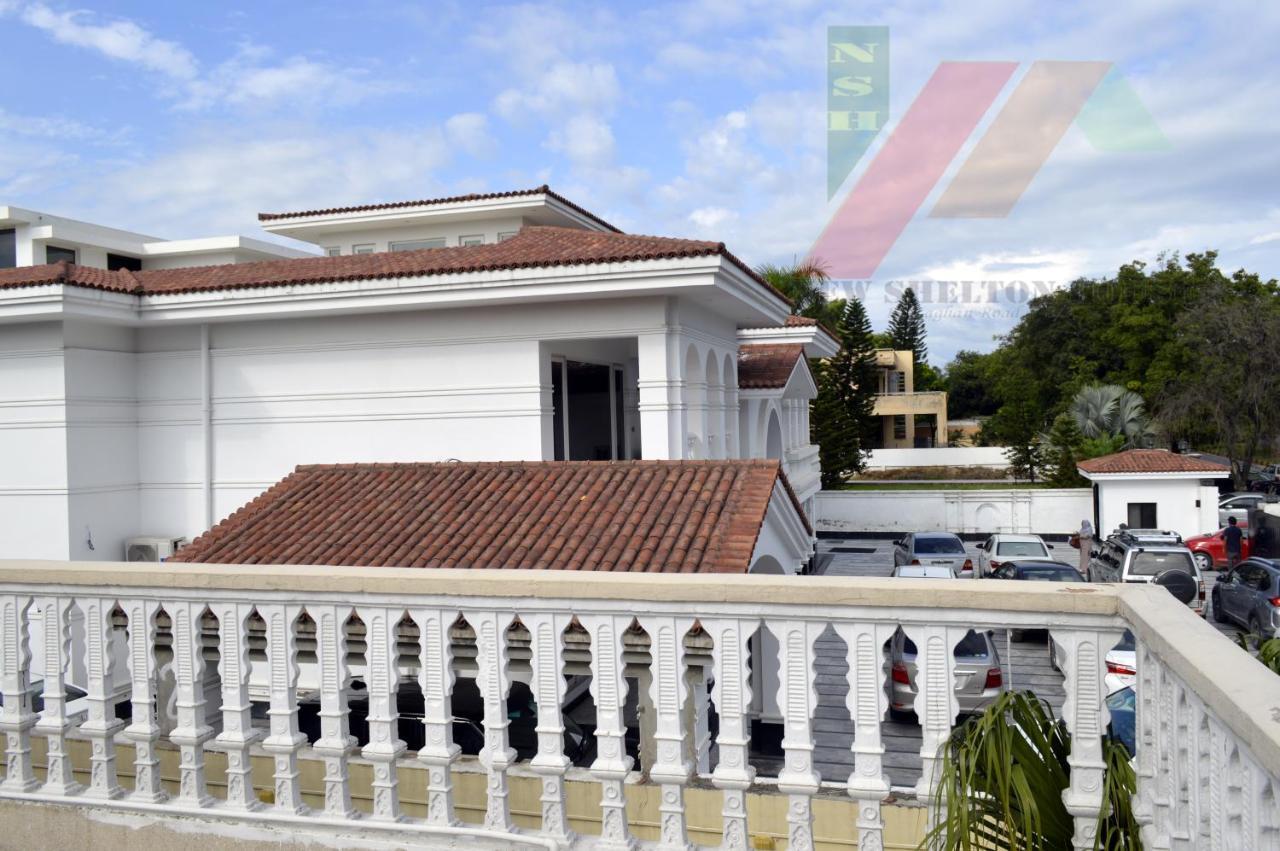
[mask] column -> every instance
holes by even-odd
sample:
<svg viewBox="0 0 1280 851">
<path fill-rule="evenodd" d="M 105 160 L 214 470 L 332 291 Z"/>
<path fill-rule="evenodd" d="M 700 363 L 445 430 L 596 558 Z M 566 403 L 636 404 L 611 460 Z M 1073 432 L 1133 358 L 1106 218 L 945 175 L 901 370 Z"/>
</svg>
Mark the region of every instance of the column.
<svg viewBox="0 0 1280 851">
<path fill-rule="evenodd" d="M 896 630 L 891 624 L 841 622 L 834 625 L 835 631 L 847 646 L 848 684 L 847 706 L 854 725 L 854 740 L 851 747 L 854 757 L 854 769 L 848 780 L 848 793 L 858 804 L 857 822 L 860 848 L 873 849 L 882 848 L 884 827 L 880 805 L 890 792 L 889 780 L 883 769 L 884 747 L 881 734 L 881 723 L 889 704 L 884 689 L 883 647 Z"/>
<path fill-rule="evenodd" d="M 219 643 L 222 713 L 222 732 L 214 739 L 213 747 L 226 754 L 227 763 L 226 776 L 227 786 L 225 806 L 239 810 L 255 810 L 262 807 L 253 788 L 250 751 L 251 745 L 262 738 L 262 732 L 252 728 L 249 686 L 251 664 L 249 660 L 248 623 L 255 608 L 249 603 L 220 601 L 214 604 L 214 613 L 219 622 Z"/>
<path fill-rule="evenodd" d="M 293 814 L 305 814 L 307 810 L 302 801 L 299 785 L 298 751 L 306 741 L 298 726 L 297 685 L 298 673 L 295 623 L 301 612 L 301 606 L 290 604 L 270 604 L 257 607 L 266 624 L 270 690 L 268 712 L 271 730 L 261 746 L 274 757 L 275 810 Z M 370 724 L 372 729 L 372 698 L 371 694 Z"/>
<path fill-rule="evenodd" d="M 477 685 L 482 697 L 485 744 L 478 758 L 487 773 L 487 793 L 484 825 L 486 829 L 512 832 L 516 830 L 510 814 L 507 769 L 516 761 L 516 752 L 509 747 L 507 701 L 510 685 L 506 633 L 514 617 L 508 613 L 478 612 L 467 616 L 476 634 L 477 652 Z"/>
<path fill-rule="evenodd" d="M 31 711 L 29 624 L 28 611 L 32 602 L 31 597 L 24 595 L 6 595 L 0 598 L 0 691 L 3 697 L 3 705 L 0 709 L 0 728 L 6 735 L 6 773 L 0 788 L 7 792 L 31 792 L 39 785 L 32 765 L 30 730 L 36 724 L 37 716 Z"/>
<path fill-rule="evenodd" d="M 1070 768 L 1070 784 L 1063 794 L 1065 804 L 1074 821 L 1073 848 L 1092 850 L 1097 827 L 1097 817 L 1102 804 L 1105 768 L 1101 740 L 1107 721 L 1104 694 L 1105 654 L 1121 638 L 1122 632 L 1118 630 L 1055 629 L 1051 633 L 1054 641 L 1062 650 L 1066 697 L 1062 711 L 1062 717 L 1071 735 L 1071 750 L 1068 756 Z"/>
<path fill-rule="evenodd" d="M 149 600 L 131 600 L 126 605 L 129 627 L 129 649 L 131 684 L 131 723 L 121 734 L 135 746 L 135 784 L 130 799 L 150 803 L 157 803 L 167 799 L 167 794 L 162 787 L 156 746 L 160 736 L 160 727 L 156 716 L 157 670 L 155 650 L 159 604 Z"/>
<path fill-rule="evenodd" d="M 904 631 L 917 648 L 915 679 L 916 693 L 914 708 L 922 729 L 922 774 L 916 786 L 917 799 L 931 808 L 935 800 L 934 787 L 941 763 L 940 748 L 949 739 L 959 708 L 954 692 L 955 665 L 954 648 L 968 632 L 968 628 L 941 624 L 903 624 Z"/>
<path fill-rule="evenodd" d="M 750 724 L 747 715 L 751 700 L 749 657 L 751 638 L 759 627 L 759 620 L 738 618 L 718 619 L 703 618 L 701 622 L 713 639 L 714 681 L 712 687 L 712 696 L 719 718 L 718 742 L 719 761 L 712 775 L 712 784 L 723 792 L 722 812 L 724 823 L 722 845 L 728 851 L 747 851 L 749 840 L 746 803 L 746 793 L 755 778 L 755 771 L 749 764 Z"/>
<path fill-rule="evenodd" d="M 731 376 L 725 376 L 723 429 L 725 436 L 725 458 L 734 459 L 741 457 L 741 436 L 739 432 L 739 399 L 738 390 L 735 383 L 736 379 Z"/>
<path fill-rule="evenodd" d="M 207 791 L 204 764 L 204 742 L 213 737 L 213 731 L 205 720 L 204 679 L 205 664 L 201 640 L 202 620 L 205 603 L 183 602 L 171 603 L 165 607 L 171 613 L 176 691 L 176 706 L 177 725 L 168 738 L 179 747 L 179 800 L 185 804 L 202 807 L 211 805 L 214 801 Z"/>
<path fill-rule="evenodd" d="M 649 634 L 651 642 L 652 675 L 650 679 L 650 695 L 655 715 L 656 758 L 649 770 L 650 779 L 661 785 L 659 848 L 671 851 L 690 851 L 693 847 L 688 836 L 684 802 L 684 789 L 688 785 L 693 769 L 686 726 L 684 709 L 689 696 L 685 675 L 683 638 L 693 624 L 693 618 L 665 616 L 644 618 L 641 624 Z"/>
<path fill-rule="evenodd" d="M 630 615 L 580 615 L 579 620 L 591 636 L 591 692 L 596 706 L 597 720 L 597 758 L 589 768 L 602 787 L 602 832 L 597 847 L 612 849 L 630 849 L 636 846 L 629 832 L 626 811 L 625 780 L 632 766 L 632 760 L 626 753 L 623 708 L 626 697 L 626 687 L 622 637 L 632 619 Z"/>
<path fill-rule="evenodd" d="M 416 609 L 411 614 L 420 627 L 420 683 L 424 698 L 424 745 L 417 756 L 427 767 L 427 823 L 434 826 L 451 826 L 459 823 L 454 810 L 452 795 L 451 767 L 461 750 L 452 740 L 451 693 L 455 679 L 450 631 L 457 612 L 437 609 Z"/>
<path fill-rule="evenodd" d="M 397 696 L 399 681 L 398 656 L 398 625 L 403 611 L 370 607 L 360 607 L 357 612 L 366 625 L 366 662 L 369 709 L 368 713 L 369 743 L 362 749 L 362 756 L 373 763 L 373 820 L 396 822 L 403 820 L 398 793 L 398 778 L 396 762 L 406 749 L 405 743 L 398 738 L 398 719 Z"/>
<path fill-rule="evenodd" d="M 825 625 L 799 620 L 766 621 L 766 626 L 777 635 L 779 650 L 779 686 L 777 702 L 783 716 L 784 732 L 782 743 L 785 755 L 783 768 L 778 776 L 778 789 L 790 796 L 787 819 L 789 851 L 810 851 L 814 848 L 811 800 L 820 787 L 820 778 L 813 765 L 812 713 L 817 701 L 813 664 L 814 656 L 813 644 Z"/>
<path fill-rule="evenodd" d="M 86 793 L 90 797 L 112 799 L 122 796 L 122 790 L 118 784 L 114 734 L 124 727 L 124 722 L 116 718 L 113 693 L 114 659 L 111 647 L 113 628 L 111 615 L 115 604 L 112 598 L 92 598 L 83 601 L 87 658 L 87 688 L 88 718 L 79 728 L 91 741 L 91 757 L 90 786 Z"/>
<path fill-rule="evenodd" d="M 680 335 L 672 330 L 665 330 L 637 335 L 638 351 L 638 410 L 641 426 L 641 458 L 648 460 L 677 459 L 685 457 L 685 443 L 683 381 L 680 365 Z"/>
<path fill-rule="evenodd" d="M 564 674 L 561 637 L 570 620 L 569 614 L 535 613 L 520 616 L 531 636 L 532 689 L 537 707 L 537 726 L 538 750 L 529 767 L 541 777 L 541 797 L 542 833 L 566 847 L 573 841 L 574 835 L 569 827 L 565 806 L 565 775 L 571 763 L 563 751 L 564 728 L 561 711 L 566 685 Z"/>
<path fill-rule="evenodd" d="M 317 624 L 317 657 L 320 681 L 320 737 L 313 746 L 313 750 L 322 757 L 325 765 L 325 815 L 336 818 L 351 819 L 359 817 L 351 798 L 348 767 L 349 757 L 356 749 L 357 741 L 349 732 L 348 690 L 350 685 L 350 672 L 347 660 L 348 644 L 346 625 L 354 610 L 349 604 L 308 607 Z"/>
<path fill-rule="evenodd" d="M 47 780 L 40 790 L 44 794 L 75 796 L 82 791 L 81 785 L 74 781 L 71 761 L 66 749 L 67 735 L 72 727 L 66 713 L 65 673 L 70 653 L 70 618 L 71 598 L 43 597 L 36 600 L 42 615 L 44 643 L 44 707 L 34 729 L 46 737 L 48 750 Z"/>
</svg>

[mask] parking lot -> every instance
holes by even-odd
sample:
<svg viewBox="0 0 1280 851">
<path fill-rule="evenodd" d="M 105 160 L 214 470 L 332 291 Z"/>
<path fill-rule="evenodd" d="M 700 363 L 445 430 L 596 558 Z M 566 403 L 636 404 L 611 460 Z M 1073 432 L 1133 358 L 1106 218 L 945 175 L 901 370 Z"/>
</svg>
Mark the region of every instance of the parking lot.
<svg viewBox="0 0 1280 851">
<path fill-rule="evenodd" d="M 817 644 L 817 680 L 818 704 L 815 714 L 815 763 L 825 781 L 844 782 L 853 768 L 852 747 L 853 728 L 845 703 L 847 691 L 845 647 L 830 629 Z M 1062 675 L 1051 667 L 1045 635 L 1028 635 L 1021 641 L 1011 642 L 1005 630 L 997 629 L 993 634 L 1001 659 L 1006 688 L 1033 690 L 1059 711 L 1065 698 Z M 818 551 L 833 555 L 823 574 L 835 576 L 889 577 L 893 569 L 892 539 L 831 539 L 819 540 Z M 917 722 L 887 718 L 882 727 L 885 748 L 884 765 L 892 785 L 900 787 L 914 785 L 920 773 L 921 733 Z M 1079 553 L 1064 543 L 1057 545 L 1055 553 L 1062 561 L 1074 564 Z M 977 565 L 978 553 L 975 542 L 965 542 L 966 551 Z M 1240 630 L 1215 624 L 1219 630 L 1233 637 Z M 768 760 L 761 760 L 761 768 L 772 768 Z M 1214 573 L 1206 582 L 1217 581 Z"/>
</svg>

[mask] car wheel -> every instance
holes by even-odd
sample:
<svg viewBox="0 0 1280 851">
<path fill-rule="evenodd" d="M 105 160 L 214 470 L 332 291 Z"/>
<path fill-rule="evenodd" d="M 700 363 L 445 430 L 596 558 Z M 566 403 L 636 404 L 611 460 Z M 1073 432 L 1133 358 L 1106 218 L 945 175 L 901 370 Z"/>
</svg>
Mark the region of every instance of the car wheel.
<svg viewBox="0 0 1280 851">
<path fill-rule="evenodd" d="M 1207 573 L 1213 570 L 1214 566 L 1212 558 L 1206 553 L 1202 552 L 1195 552 L 1194 557 L 1197 567 L 1202 574 Z"/>
<path fill-rule="evenodd" d="M 1213 617 L 1215 622 L 1224 624 L 1229 622 L 1229 619 L 1225 612 L 1222 608 L 1220 595 L 1215 591 L 1211 596 L 1211 605 Z"/>
</svg>

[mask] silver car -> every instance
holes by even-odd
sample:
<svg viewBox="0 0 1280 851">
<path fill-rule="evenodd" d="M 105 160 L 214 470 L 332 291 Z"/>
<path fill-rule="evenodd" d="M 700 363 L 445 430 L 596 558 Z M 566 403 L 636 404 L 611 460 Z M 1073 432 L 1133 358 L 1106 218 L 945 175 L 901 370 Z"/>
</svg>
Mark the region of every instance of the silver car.
<svg viewBox="0 0 1280 851">
<path fill-rule="evenodd" d="M 908 534 L 894 542 L 894 568 L 902 565 L 945 566 L 950 568 L 954 577 L 972 577 L 973 565 L 972 559 L 967 556 L 963 543 L 955 534 L 944 532 L 915 532 Z"/>
<path fill-rule="evenodd" d="M 1238 523 L 1248 525 L 1250 510 L 1260 507 L 1266 500 L 1266 494 L 1253 492 L 1235 493 L 1225 496 L 1220 500 L 1218 514 L 1220 527 L 1228 524 L 1230 517 L 1235 517 Z"/>
<path fill-rule="evenodd" d="M 955 693 L 961 714 L 981 713 L 1004 689 L 1003 673 L 997 650 L 989 631 L 970 630 L 955 648 Z M 889 705 L 891 715 L 900 719 L 913 713 L 916 694 L 916 664 L 917 648 L 913 641 L 899 628 L 890 640 L 890 672 Z"/>
</svg>

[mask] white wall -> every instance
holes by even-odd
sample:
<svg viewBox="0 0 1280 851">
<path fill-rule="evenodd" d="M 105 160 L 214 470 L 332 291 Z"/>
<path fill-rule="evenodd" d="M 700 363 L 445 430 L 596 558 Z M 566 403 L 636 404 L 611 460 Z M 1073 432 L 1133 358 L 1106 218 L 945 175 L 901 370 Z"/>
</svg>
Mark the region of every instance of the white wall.
<svg viewBox="0 0 1280 851">
<path fill-rule="evenodd" d="M 1217 487 L 1201 485 L 1201 479 L 1117 479 L 1098 481 L 1100 532 L 1104 534 L 1111 532 L 1128 519 L 1128 503 L 1156 503 L 1157 523 L 1159 528 L 1180 532 L 1184 538 L 1217 530 Z"/>
<path fill-rule="evenodd" d="M 903 488 L 890 490 L 822 491 L 817 494 L 815 511 L 818 532 L 870 532 L 903 533 L 911 531 L 948 531 L 956 533 L 982 533 L 1003 532 L 1061 534 L 1078 530 L 1082 520 L 1093 517 L 1091 492 L 1087 489 L 1044 489 L 920 490 Z"/>
<path fill-rule="evenodd" d="M 930 466 L 977 466 L 997 468 L 1005 468 L 1009 466 L 1004 447 L 937 447 L 933 448 L 903 448 L 875 449 L 871 451 L 868 465 L 868 469 L 885 469 Z"/>
<path fill-rule="evenodd" d="M 342 255 L 352 254 L 354 245 L 372 245 L 374 252 L 388 251 L 391 242 L 444 238 L 446 247 L 458 246 L 463 236 L 482 236 L 485 244 L 497 243 L 499 233 L 514 233 L 519 231 L 525 222 L 519 215 L 505 218 L 464 221 L 453 220 L 396 227 L 379 226 L 375 228 L 336 230 L 328 234 L 309 237 L 314 243 L 324 248 L 339 248 Z"/>
</svg>

